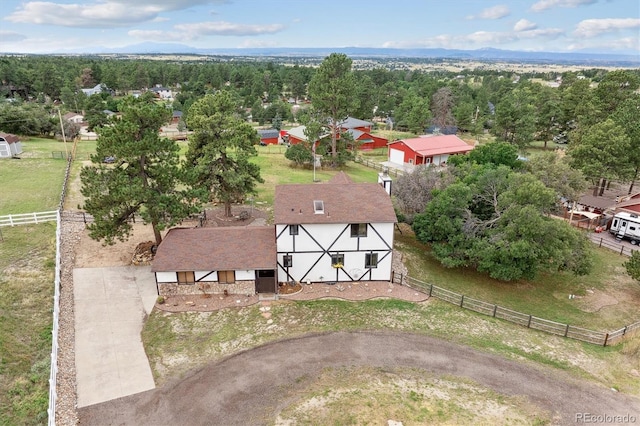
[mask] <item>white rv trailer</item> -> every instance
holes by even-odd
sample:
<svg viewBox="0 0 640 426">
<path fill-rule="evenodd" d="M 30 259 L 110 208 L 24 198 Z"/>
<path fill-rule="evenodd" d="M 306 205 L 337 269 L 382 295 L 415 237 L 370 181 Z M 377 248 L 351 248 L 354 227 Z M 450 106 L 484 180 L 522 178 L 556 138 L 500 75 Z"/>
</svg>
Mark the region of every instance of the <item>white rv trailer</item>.
<svg viewBox="0 0 640 426">
<path fill-rule="evenodd" d="M 614 215 L 611 226 L 609 230 L 618 239 L 626 239 L 630 240 L 631 244 L 640 244 L 640 218 L 638 214 L 623 212 L 621 212 Z"/>
</svg>

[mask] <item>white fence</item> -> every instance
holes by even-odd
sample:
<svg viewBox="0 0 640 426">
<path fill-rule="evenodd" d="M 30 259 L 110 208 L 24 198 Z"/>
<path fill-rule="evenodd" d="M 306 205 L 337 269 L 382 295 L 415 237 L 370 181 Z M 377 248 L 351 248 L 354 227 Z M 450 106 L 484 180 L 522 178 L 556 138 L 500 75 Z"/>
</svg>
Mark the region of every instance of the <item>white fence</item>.
<svg viewBox="0 0 640 426">
<path fill-rule="evenodd" d="M 61 218 L 59 212 L 56 212 L 56 219 L 57 223 L 56 230 L 56 260 L 55 267 L 54 290 L 53 318 L 51 360 L 49 384 L 49 405 L 47 410 L 48 414 L 48 426 L 55 426 L 57 391 L 57 373 L 58 337 L 60 305 L 60 290 L 61 268 L 60 248 L 61 242 Z"/>
<path fill-rule="evenodd" d="M 52 221 L 59 220 L 58 215 L 58 211 L 48 211 L 46 212 L 39 212 L 23 214 L 17 214 L 0 216 L 0 227 L 5 226 L 12 226 L 28 224 L 35 223 L 40 223 Z"/>
</svg>

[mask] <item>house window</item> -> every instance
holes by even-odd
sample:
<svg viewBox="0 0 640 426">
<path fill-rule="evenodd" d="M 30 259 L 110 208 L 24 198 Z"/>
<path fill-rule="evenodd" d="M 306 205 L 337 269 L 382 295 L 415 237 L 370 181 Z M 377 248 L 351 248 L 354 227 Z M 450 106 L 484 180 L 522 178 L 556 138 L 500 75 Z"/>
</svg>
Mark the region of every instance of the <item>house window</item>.
<svg viewBox="0 0 640 426">
<path fill-rule="evenodd" d="M 351 237 L 366 237 L 367 235 L 367 224 L 365 223 L 358 223 L 356 224 L 351 224 Z"/>
<path fill-rule="evenodd" d="M 414 160 L 413 159 L 409 159 L 409 164 L 413 164 L 414 162 Z"/>
<path fill-rule="evenodd" d="M 283 258 L 283 266 L 286 267 L 292 267 L 292 255 L 284 255 Z"/>
<path fill-rule="evenodd" d="M 377 268 L 378 262 L 378 253 L 369 253 L 365 254 L 365 268 Z"/>
<path fill-rule="evenodd" d="M 289 225 L 289 234 L 292 235 L 298 235 L 299 233 L 299 226 L 297 225 Z"/>
<path fill-rule="evenodd" d="M 635 227 L 631 227 L 630 225 L 629 230 L 634 231 L 637 229 Z"/>
<path fill-rule="evenodd" d="M 221 283 L 234 283 L 235 281 L 235 271 L 218 271 L 218 282 Z"/>
<path fill-rule="evenodd" d="M 180 271 L 182 272 L 177 272 L 177 274 L 178 284 L 182 284 L 186 285 L 191 284 L 195 284 L 195 275 L 193 271 Z"/>
<path fill-rule="evenodd" d="M 322 200 L 314 200 L 313 205 L 314 203 L 314 214 L 324 214 L 324 204 Z"/>
<path fill-rule="evenodd" d="M 344 266 L 344 254 L 332 254 L 331 257 L 331 263 L 332 267 L 340 267 Z"/>
</svg>

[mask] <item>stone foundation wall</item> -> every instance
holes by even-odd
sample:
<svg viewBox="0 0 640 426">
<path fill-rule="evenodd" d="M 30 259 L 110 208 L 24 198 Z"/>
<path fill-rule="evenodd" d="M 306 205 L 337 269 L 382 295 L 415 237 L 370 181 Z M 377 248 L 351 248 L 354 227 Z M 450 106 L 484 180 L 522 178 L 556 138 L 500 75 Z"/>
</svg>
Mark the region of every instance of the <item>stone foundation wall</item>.
<svg viewBox="0 0 640 426">
<path fill-rule="evenodd" d="M 224 294 L 225 289 L 228 294 L 255 295 L 255 283 L 252 279 L 251 281 L 236 281 L 235 283 L 223 284 L 216 282 L 200 282 L 193 284 L 163 283 L 158 283 L 159 294 L 163 296 L 183 295 L 204 294 Z"/>
</svg>

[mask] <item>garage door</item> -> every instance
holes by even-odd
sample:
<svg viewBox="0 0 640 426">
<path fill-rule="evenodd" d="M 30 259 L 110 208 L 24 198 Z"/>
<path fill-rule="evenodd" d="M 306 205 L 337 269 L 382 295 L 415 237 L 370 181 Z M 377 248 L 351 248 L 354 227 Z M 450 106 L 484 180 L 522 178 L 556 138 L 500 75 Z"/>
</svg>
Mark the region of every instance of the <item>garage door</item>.
<svg viewBox="0 0 640 426">
<path fill-rule="evenodd" d="M 397 164 L 403 164 L 404 162 L 404 152 L 400 150 L 394 149 L 390 149 L 390 162 Z"/>
</svg>

